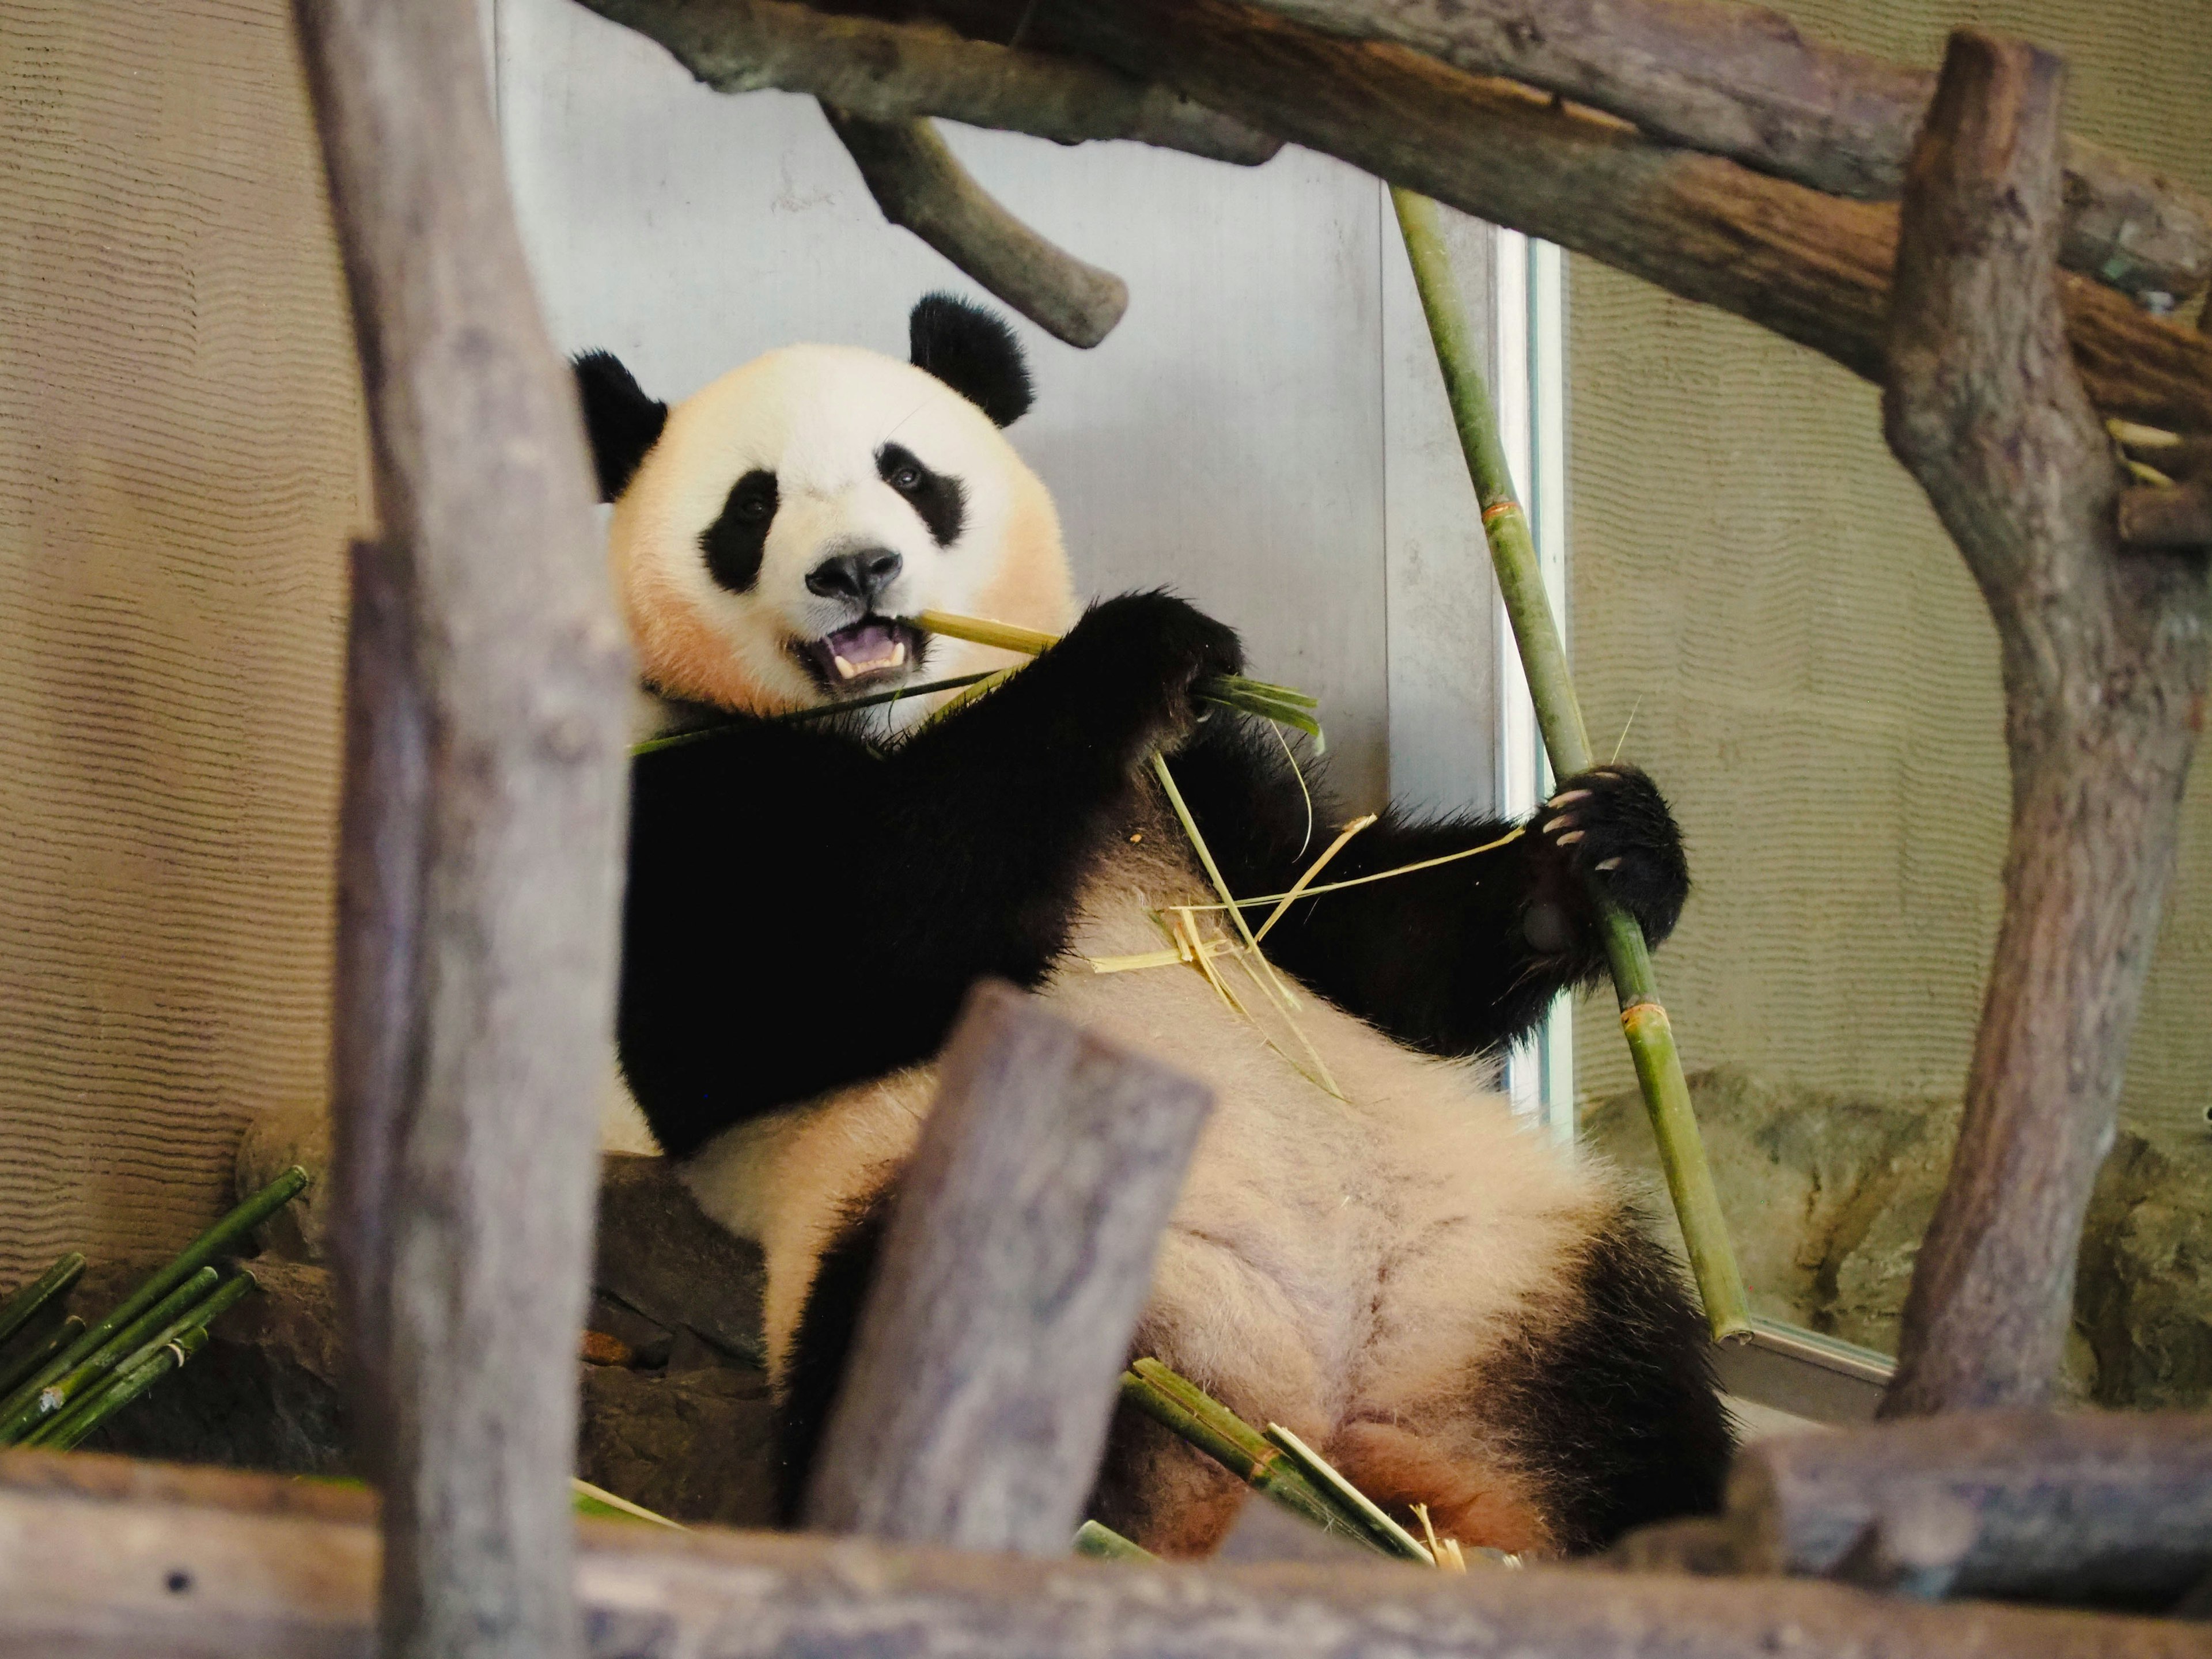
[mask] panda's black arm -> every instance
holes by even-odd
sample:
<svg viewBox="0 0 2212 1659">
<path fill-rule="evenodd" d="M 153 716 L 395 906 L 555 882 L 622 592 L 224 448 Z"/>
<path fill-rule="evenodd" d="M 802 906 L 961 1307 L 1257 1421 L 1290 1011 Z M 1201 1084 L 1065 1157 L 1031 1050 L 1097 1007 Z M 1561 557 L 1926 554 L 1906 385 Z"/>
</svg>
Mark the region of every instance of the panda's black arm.
<svg viewBox="0 0 2212 1659">
<path fill-rule="evenodd" d="M 1628 768 L 1605 768 L 1565 781 L 1558 810 L 1547 810 L 1510 840 L 1511 824 L 1475 814 L 1419 820 L 1391 810 L 1352 840 L 1319 880 L 1345 880 L 1504 842 L 1454 862 L 1298 902 L 1273 928 L 1264 947 L 1271 958 L 1336 1002 L 1407 1043 L 1439 1054 L 1473 1054 L 1528 1030 L 1559 990 L 1594 978 L 1606 965 L 1590 883 L 1598 882 L 1637 917 L 1655 945 L 1672 930 L 1689 885 L 1679 834 L 1662 796 L 1642 773 Z M 1171 767 L 1233 892 L 1253 895 L 1285 891 L 1326 845 L 1345 815 L 1316 787 L 1313 841 L 1306 842 L 1307 806 L 1279 744 L 1244 721 L 1210 719 Z M 1246 912 L 1255 927 L 1270 906 Z"/>
<path fill-rule="evenodd" d="M 1194 680 L 1237 666 L 1234 635 L 1176 600 L 1139 594 L 1097 606 L 1054 649 L 1003 687 L 885 755 L 819 725 L 747 720 L 724 732 L 641 757 L 635 767 L 618 1036 L 624 1072 L 664 1150 L 681 1157 L 723 1128 L 830 1089 L 924 1060 L 938 1049 L 969 984 L 985 974 L 1036 986 L 1067 943 L 1080 884 L 1097 853 L 1134 806 L 1135 773 L 1150 749 L 1188 727 Z"/>
</svg>

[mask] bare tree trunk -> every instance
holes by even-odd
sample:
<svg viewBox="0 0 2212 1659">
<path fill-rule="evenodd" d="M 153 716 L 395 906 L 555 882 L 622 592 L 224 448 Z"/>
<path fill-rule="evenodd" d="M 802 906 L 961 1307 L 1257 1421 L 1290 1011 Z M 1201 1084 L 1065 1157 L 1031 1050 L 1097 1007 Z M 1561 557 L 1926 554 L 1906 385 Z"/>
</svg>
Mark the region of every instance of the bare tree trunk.
<svg viewBox="0 0 2212 1659">
<path fill-rule="evenodd" d="M 382 1613 L 387 1652 L 412 1656 L 556 1656 L 577 1653 L 568 1490 L 576 1415 L 574 1348 L 584 1308 L 596 1163 L 596 1092 L 611 1014 L 625 775 L 625 650 L 593 532 L 587 465 L 570 383 L 540 324 L 505 186 L 472 10 L 451 0 L 299 0 L 296 7 L 358 333 L 375 451 L 383 558 L 364 560 L 349 690 L 373 702 L 355 711 L 345 830 L 349 933 L 337 1022 L 341 1103 L 368 1115 L 348 1126 L 349 1260 L 381 1443 L 372 1453 L 386 1495 Z"/>
<path fill-rule="evenodd" d="M 1212 1100 L 1204 1085 L 1075 1027 L 1011 987 L 988 981 L 977 986 L 945 1053 L 938 1097 L 907 1173 L 815 1477 L 807 1518 L 817 1528 L 1048 1557 L 1065 1556 L 1096 1476 L 1132 1334 L 1148 1291 L 1158 1247 Z"/>
<path fill-rule="evenodd" d="M 2119 471 L 2070 362 L 2052 268 L 2062 203 L 2058 149 L 2063 65 L 2027 46 L 1957 33 L 1908 177 L 1891 324 L 1885 426 L 1892 447 L 1920 480 L 1982 589 L 2000 634 L 2014 793 L 2004 913 L 1968 1082 L 1960 1145 L 1905 1306 L 1899 1370 L 1881 1410 L 1888 1417 L 2045 1399 L 2060 1361 L 2083 1217 L 2096 1171 L 2112 1141 L 2124 1058 L 2176 851 L 2178 810 L 2206 688 L 2206 585 L 2201 560 L 2171 553 L 2119 552 L 2113 521 Z"/>
</svg>

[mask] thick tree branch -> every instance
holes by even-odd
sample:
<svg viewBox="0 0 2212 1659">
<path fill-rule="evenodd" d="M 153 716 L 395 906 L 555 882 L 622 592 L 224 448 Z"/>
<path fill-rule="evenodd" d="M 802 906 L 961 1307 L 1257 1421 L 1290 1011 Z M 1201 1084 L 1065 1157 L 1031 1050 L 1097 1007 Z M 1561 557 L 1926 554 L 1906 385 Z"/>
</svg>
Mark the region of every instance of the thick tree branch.
<svg viewBox="0 0 2212 1659">
<path fill-rule="evenodd" d="M 822 107 L 888 221 L 911 231 L 998 297 L 1066 343 L 1088 349 L 1103 340 L 1125 313 L 1129 295 L 1121 278 L 1069 255 L 1016 218 L 977 184 L 927 119 L 875 122 L 824 104 Z"/>
<path fill-rule="evenodd" d="M 1968 1082 L 1960 1144 L 1905 1307 L 1899 1372 L 1881 1409 L 1889 1417 L 2045 1399 L 2055 1379 L 2070 1310 L 2075 1255 L 2094 1174 L 2112 1141 L 2124 1061 L 2176 848 L 2178 811 L 2205 691 L 2207 603 L 2202 561 L 2148 551 L 2120 558 L 2113 521 L 2119 469 L 2069 360 L 2052 265 L 2060 216 L 2060 64 L 2025 45 L 1956 33 L 1906 182 L 1884 416 L 1890 446 L 1920 480 L 1978 583 L 2000 634 L 2014 791 L 2004 912 Z"/>
<path fill-rule="evenodd" d="M 1045 1557 L 1065 1556 L 1097 1475 L 1133 1333 L 1149 1290 L 1158 1248 L 1212 1099 L 1205 1086 L 1077 1028 L 1013 988 L 988 981 L 976 987 L 944 1054 L 938 1096 L 905 1176 L 812 1484 L 807 1520 L 816 1529 Z"/>
<path fill-rule="evenodd" d="M 1395 42 L 1475 74 L 1504 76 L 1613 113 L 1654 136 L 1832 193 L 1869 201 L 1899 196 L 1911 146 L 1935 87 L 1935 76 L 1870 55 L 1808 40 L 1779 12 L 1706 0 L 1581 0 L 1532 9 L 1527 0 L 1252 0 L 1255 5 L 1340 37 Z M 2132 293 L 2193 294 L 2212 274 L 2212 206 L 2180 185 L 2093 143 L 2067 139 L 2063 263 Z"/>
<path fill-rule="evenodd" d="M 568 1473 L 574 1456 L 578 1386 L 571 1355 L 584 1311 L 597 1166 L 598 1078 L 611 1022 L 627 765 L 627 653 L 593 526 L 588 463 L 570 378 L 543 329 L 508 198 L 473 12 L 448 0 L 298 0 L 295 9 L 358 336 L 376 465 L 380 544 L 358 559 L 349 721 L 337 1061 L 364 1067 L 333 1089 L 347 1125 L 343 1212 L 358 1232 L 344 1250 L 386 1506 L 382 1612 L 386 1654 L 551 1659 L 576 1652 Z"/>
<path fill-rule="evenodd" d="M 882 1659 L 1068 1655 L 1090 1659 L 2203 1659 L 2202 1626 L 1969 1602 L 1936 1607 L 1814 1582 L 1720 1581 L 1551 1568 L 1447 1574 L 1387 1563 L 1246 1566 L 1041 1561 L 838 1539 L 707 1529 L 689 1534 L 611 1521 L 581 1525 L 576 1583 L 594 1659 L 682 1655 L 703 1659 L 854 1655 Z M 0 1469 L 0 1653 L 25 1659 L 146 1659 L 155 1655 L 358 1656 L 368 1634 L 376 1553 L 365 1495 L 303 1489 L 298 1481 L 210 1470 L 162 1470 L 91 1455 L 9 1452 Z"/>
<path fill-rule="evenodd" d="M 811 94 L 856 116 L 886 124 L 933 115 L 976 126 L 1022 131 L 1069 144 L 1099 139 L 1130 139 L 1245 166 L 1264 162 L 1281 143 L 1165 88 L 1094 64 L 963 38 L 940 27 L 908 26 L 862 16 L 827 15 L 786 0 L 583 0 L 590 8 L 656 40 L 703 82 L 725 94 L 774 88 Z"/>
<path fill-rule="evenodd" d="M 1487 220 L 1553 240 L 1694 301 L 1717 305 L 1820 350 L 1869 379 L 1880 380 L 1898 216 L 1893 207 L 1842 200 L 1701 153 L 1661 143 L 1618 122 L 1497 81 L 1480 79 L 1401 46 L 1333 40 L 1231 0 L 1042 0 L 1034 28 L 1041 38 L 1174 85 L 1206 104 Z M 2070 343 L 2092 399 L 2101 410 L 2175 431 L 2212 432 L 2212 337 L 2146 314 L 2125 298 L 2084 277 L 2061 281 Z"/>
</svg>

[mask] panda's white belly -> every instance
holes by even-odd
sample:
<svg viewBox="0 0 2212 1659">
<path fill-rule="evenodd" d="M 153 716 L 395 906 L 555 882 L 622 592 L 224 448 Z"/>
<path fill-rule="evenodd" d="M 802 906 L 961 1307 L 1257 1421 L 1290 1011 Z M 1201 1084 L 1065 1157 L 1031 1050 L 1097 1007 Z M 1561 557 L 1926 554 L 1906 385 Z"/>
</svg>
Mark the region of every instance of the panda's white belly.
<svg viewBox="0 0 2212 1659">
<path fill-rule="evenodd" d="M 1424 1393 L 1451 1385 L 1472 1359 L 1541 1316 L 1561 1283 L 1563 1264 L 1618 1203 L 1613 1182 L 1518 1123 L 1474 1066 L 1415 1054 L 1298 986 L 1296 1021 L 1343 1093 L 1340 1101 L 1303 1073 L 1316 1069 L 1297 1036 L 1275 1018 L 1255 1025 L 1188 964 L 1098 975 L 1088 960 L 1158 951 L 1167 942 L 1152 913 L 1163 903 L 1204 902 L 1180 859 L 1133 846 L 1093 879 L 1071 957 L 1041 994 L 1071 1019 L 1134 1045 L 1208 1082 L 1217 1100 L 1163 1249 L 1142 1338 L 1195 1380 L 1265 1407 L 1275 1419 L 1325 1429 L 1346 1419 L 1387 1419 Z M 686 1178 L 710 1216 L 763 1245 L 768 1262 L 767 1335 L 773 1370 L 781 1375 L 818 1256 L 842 1222 L 910 1152 L 936 1085 L 926 1065 L 726 1131 L 689 1164 Z M 1240 966 L 1221 959 L 1218 971 L 1249 1007 L 1261 998 Z"/>
</svg>

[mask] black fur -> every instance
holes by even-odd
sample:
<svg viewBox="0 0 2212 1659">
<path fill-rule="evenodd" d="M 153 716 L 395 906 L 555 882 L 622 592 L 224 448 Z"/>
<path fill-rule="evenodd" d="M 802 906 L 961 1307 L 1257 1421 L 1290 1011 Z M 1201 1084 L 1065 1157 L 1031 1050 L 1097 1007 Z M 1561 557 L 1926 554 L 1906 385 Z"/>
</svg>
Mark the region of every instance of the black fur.
<svg viewBox="0 0 2212 1659">
<path fill-rule="evenodd" d="M 910 503 L 939 546 L 947 546 L 958 538 L 964 521 L 965 493 L 958 478 L 933 471 L 902 446 L 886 442 L 875 457 L 880 477 Z"/>
<path fill-rule="evenodd" d="M 910 361 L 975 404 L 1001 428 L 1012 424 L 1032 406 L 1033 389 L 1024 352 L 1010 326 L 995 312 L 947 293 L 933 293 L 916 303 L 909 317 Z"/>
<path fill-rule="evenodd" d="M 699 541 L 711 576 L 719 586 L 735 592 L 747 592 L 757 581 L 763 560 L 766 538 L 780 503 L 776 475 L 757 468 L 744 474 L 732 485 L 720 514 L 700 535 Z"/>
<path fill-rule="evenodd" d="M 1634 1527 L 1678 1516 L 1717 1512 L 1734 1443 L 1733 1433 L 1716 1389 L 1709 1335 L 1670 1259 L 1642 1230 L 1632 1213 L 1623 1212 L 1590 1243 L 1582 1262 L 1573 1316 L 1565 1328 L 1531 1345 L 1516 1364 L 1487 1365 L 1472 1384 L 1492 1407 L 1523 1467 L 1543 1486 L 1570 1554 L 1600 1550 Z"/>
<path fill-rule="evenodd" d="M 618 499 L 644 458 L 662 434 L 669 411 L 665 403 L 648 398 L 620 360 L 605 350 L 590 350 L 574 358 L 572 365 L 603 502 Z"/>
<path fill-rule="evenodd" d="M 775 1506 L 779 1524 L 796 1527 L 802 1518 L 806 1486 L 849 1354 L 852 1340 L 895 1202 L 896 1187 L 887 1184 L 842 1222 L 819 1261 L 796 1333 L 783 1395 L 777 1406 Z"/>
</svg>

